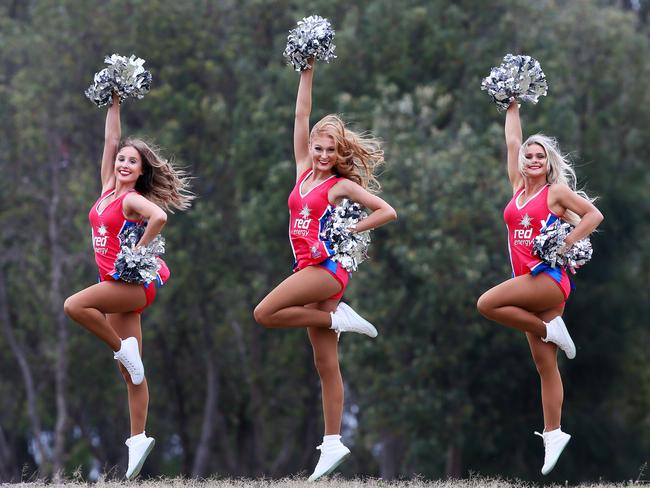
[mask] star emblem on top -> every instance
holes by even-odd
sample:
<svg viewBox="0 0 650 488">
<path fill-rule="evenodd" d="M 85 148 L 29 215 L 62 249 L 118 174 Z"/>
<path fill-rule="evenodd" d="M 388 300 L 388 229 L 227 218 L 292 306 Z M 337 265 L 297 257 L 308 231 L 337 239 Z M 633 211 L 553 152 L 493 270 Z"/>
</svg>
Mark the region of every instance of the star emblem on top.
<svg viewBox="0 0 650 488">
<path fill-rule="evenodd" d="M 97 228 L 97 232 L 102 236 L 104 236 L 107 232 L 107 230 L 104 224 L 103 224 Z"/>
<path fill-rule="evenodd" d="M 519 224 L 525 228 L 527 228 L 531 226 L 532 218 L 528 216 L 527 212 L 522 218 Z"/>
<path fill-rule="evenodd" d="M 305 204 L 300 212 L 300 214 L 304 219 L 308 219 L 310 216 L 311 209 Z"/>
</svg>

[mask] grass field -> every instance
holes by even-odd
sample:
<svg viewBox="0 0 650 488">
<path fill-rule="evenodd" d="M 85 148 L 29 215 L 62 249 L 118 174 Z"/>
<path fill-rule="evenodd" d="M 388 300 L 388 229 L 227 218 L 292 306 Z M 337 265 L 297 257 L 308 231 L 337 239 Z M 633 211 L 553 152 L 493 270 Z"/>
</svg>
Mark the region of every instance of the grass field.
<svg viewBox="0 0 650 488">
<path fill-rule="evenodd" d="M 559 487 L 576 486 L 584 488 L 602 488 L 650 486 L 649 482 L 632 480 L 626 483 L 611 483 L 603 482 L 585 483 L 578 485 L 569 485 L 565 483 L 553 483 L 545 484 L 531 483 L 515 480 L 508 480 L 484 478 L 479 477 L 463 480 L 428 481 L 419 479 L 395 481 L 386 481 L 379 479 L 361 479 L 351 480 L 334 477 L 314 483 L 309 483 L 303 478 L 286 478 L 277 480 L 257 479 L 218 479 L 196 480 L 179 478 L 138 481 L 133 482 L 100 480 L 94 483 L 87 483 L 76 481 L 68 481 L 58 484 L 35 481 L 16 484 L 12 486 L 23 486 L 31 488 L 61 486 L 68 488 L 91 486 L 98 488 L 235 488 L 516 488 L 544 486 L 549 487 Z"/>
</svg>

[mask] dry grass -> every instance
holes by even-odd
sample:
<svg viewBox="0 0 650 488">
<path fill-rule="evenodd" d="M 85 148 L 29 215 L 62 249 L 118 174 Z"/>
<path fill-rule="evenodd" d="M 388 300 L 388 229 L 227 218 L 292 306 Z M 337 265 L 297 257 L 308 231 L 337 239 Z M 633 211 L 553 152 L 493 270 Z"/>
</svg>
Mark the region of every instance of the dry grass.
<svg viewBox="0 0 650 488">
<path fill-rule="evenodd" d="M 540 485 L 521 481 L 484 478 L 478 477 L 466 480 L 427 481 L 419 479 L 396 481 L 386 481 L 379 479 L 356 479 L 350 480 L 336 477 L 313 483 L 308 483 L 305 478 L 286 478 L 277 480 L 263 479 L 218 479 L 196 480 L 182 478 L 149 480 L 134 482 L 101 480 L 91 484 L 78 481 L 66 481 L 58 486 L 69 488 L 92 486 L 96 488 L 266 488 L 532 488 Z M 648 483 L 632 481 L 628 483 L 583 483 L 577 486 L 581 488 L 612 488 L 650 486 Z M 14 485 L 35 488 L 45 487 L 50 488 L 58 485 L 36 481 Z M 550 488 L 568 487 L 567 483 L 544 485 Z"/>
</svg>

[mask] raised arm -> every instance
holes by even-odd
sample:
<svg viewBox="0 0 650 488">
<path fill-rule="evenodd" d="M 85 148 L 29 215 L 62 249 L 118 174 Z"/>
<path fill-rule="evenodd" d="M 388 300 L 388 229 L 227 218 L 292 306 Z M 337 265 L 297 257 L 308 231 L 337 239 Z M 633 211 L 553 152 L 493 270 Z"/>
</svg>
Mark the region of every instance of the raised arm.
<svg viewBox="0 0 650 488">
<path fill-rule="evenodd" d="M 294 152 L 296 164 L 296 180 L 303 173 L 311 167 L 311 162 L 309 156 L 309 120 L 311 109 L 312 99 L 312 85 L 314 66 L 314 62 L 312 59 L 311 64 L 311 68 L 301 72 L 296 104 L 294 130 Z"/>
<path fill-rule="evenodd" d="M 101 168 L 102 193 L 115 186 L 115 182 L 114 169 L 115 159 L 119 145 L 121 136 L 120 115 L 120 103 L 118 95 L 113 92 L 113 102 L 107 113 L 106 119 L 104 145 Z"/>
<path fill-rule="evenodd" d="M 513 189 L 513 193 L 517 191 L 522 186 L 523 178 L 518 169 L 518 162 L 519 152 L 523 138 L 518 103 L 515 99 L 510 105 L 506 113 L 505 126 L 505 135 L 507 150 L 507 161 L 508 175 Z"/>
</svg>

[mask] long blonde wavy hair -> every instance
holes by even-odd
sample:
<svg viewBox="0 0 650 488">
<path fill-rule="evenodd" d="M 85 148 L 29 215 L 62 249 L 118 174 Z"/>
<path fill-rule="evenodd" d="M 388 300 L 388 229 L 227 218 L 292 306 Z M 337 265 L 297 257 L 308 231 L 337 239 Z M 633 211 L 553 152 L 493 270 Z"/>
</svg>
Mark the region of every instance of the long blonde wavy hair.
<svg viewBox="0 0 650 488">
<path fill-rule="evenodd" d="M 173 213 L 173 209 L 182 210 L 188 209 L 195 196 L 189 189 L 189 177 L 185 171 L 174 167 L 172 163 L 160 155 L 158 148 L 138 138 L 129 138 L 121 143 L 119 149 L 126 147 L 132 147 L 137 150 L 141 157 L 143 168 L 143 173 L 136 182 L 135 189 L 144 196 L 166 210 Z"/>
<path fill-rule="evenodd" d="M 310 142 L 314 135 L 328 135 L 334 138 L 337 158 L 334 168 L 335 173 L 339 176 L 352 180 L 364 188 L 374 193 L 378 192 L 381 187 L 376 177 L 375 172 L 384 161 L 384 152 L 381 148 L 380 140 L 367 133 L 358 133 L 346 128 L 345 123 L 338 115 L 331 114 L 324 117 L 313 126 L 310 135 Z"/>
<path fill-rule="evenodd" d="M 541 146 L 545 150 L 548 166 L 546 180 L 548 184 L 561 183 L 567 185 L 570 189 L 589 201 L 592 202 L 597 198 L 591 198 L 582 190 L 577 189 L 577 179 L 575 171 L 571 164 L 568 155 L 561 153 L 557 139 L 539 133 L 532 135 L 526 139 L 520 148 L 518 158 L 518 170 L 525 177 L 525 168 L 526 162 L 525 153 L 527 148 L 531 145 L 536 144 Z M 562 219 L 576 226 L 580 221 L 580 216 L 567 209 Z"/>
</svg>

